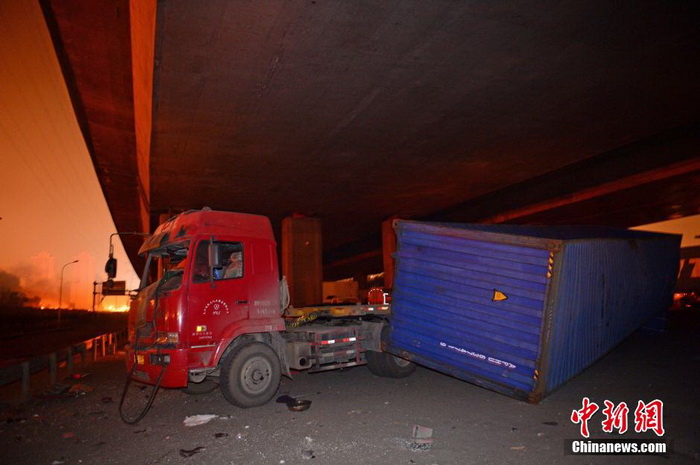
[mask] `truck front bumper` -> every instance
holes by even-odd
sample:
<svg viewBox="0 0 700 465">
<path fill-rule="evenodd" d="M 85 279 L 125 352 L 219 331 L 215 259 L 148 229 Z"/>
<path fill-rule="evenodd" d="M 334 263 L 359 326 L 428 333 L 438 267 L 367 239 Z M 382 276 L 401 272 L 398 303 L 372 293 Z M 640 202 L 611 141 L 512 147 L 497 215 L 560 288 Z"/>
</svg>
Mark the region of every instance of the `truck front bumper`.
<svg viewBox="0 0 700 465">
<path fill-rule="evenodd" d="M 132 377 L 135 380 L 154 385 L 163 370 L 165 370 L 162 377 L 160 387 L 173 388 L 187 387 L 188 381 L 187 358 L 187 351 L 183 349 L 160 349 L 152 348 L 135 350 L 128 346 L 126 352 L 127 353 L 126 362 L 128 371 L 131 371 L 133 364 L 137 364 L 135 365 Z"/>
</svg>

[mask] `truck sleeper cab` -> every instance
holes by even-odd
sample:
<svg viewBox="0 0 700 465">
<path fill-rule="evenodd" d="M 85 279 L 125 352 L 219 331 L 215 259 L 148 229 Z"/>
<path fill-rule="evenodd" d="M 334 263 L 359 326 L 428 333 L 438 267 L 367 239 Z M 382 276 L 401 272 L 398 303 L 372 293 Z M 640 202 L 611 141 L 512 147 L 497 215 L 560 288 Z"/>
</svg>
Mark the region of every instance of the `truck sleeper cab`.
<svg viewBox="0 0 700 465">
<path fill-rule="evenodd" d="M 199 384 L 209 375 L 218 375 L 223 394 L 233 404 L 246 407 L 264 404 L 276 392 L 282 371 L 287 372 L 283 343 L 279 333 L 286 328 L 281 313 L 276 246 L 269 220 L 257 215 L 202 210 L 187 212 L 172 218 L 160 226 L 141 248 L 140 254 L 146 254 L 147 265 L 144 271 L 138 297 L 132 302 L 129 318 L 129 345 L 127 349 L 127 365 L 134 364 L 132 378 L 154 385 L 160 377 L 160 386 L 175 388 L 189 388 L 194 392 L 205 389 Z M 148 285 L 149 278 L 155 275 L 157 279 Z"/>
</svg>

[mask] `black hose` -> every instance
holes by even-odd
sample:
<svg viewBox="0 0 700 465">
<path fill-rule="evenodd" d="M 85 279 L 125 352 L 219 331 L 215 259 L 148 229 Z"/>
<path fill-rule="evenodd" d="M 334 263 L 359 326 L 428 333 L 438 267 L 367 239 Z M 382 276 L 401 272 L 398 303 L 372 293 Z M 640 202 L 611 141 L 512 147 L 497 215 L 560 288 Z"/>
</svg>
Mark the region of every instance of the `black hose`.
<svg viewBox="0 0 700 465">
<path fill-rule="evenodd" d="M 135 419 L 127 419 L 123 411 L 123 404 L 130 385 L 135 368 L 137 364 L 135 359 L 126 381 L 121 397 L 119 405 L 119 411 L 121 419 L 126 423 L 132 425 L 137 423 L 143 419 L 150 409 L 157 393 L 159 389 L 162 378 L 165 372 L 166 366 L 162 364 L 162 368 L 147 402 L 145 407 Z"/>
<path fill-rule="evenodd" d="M 119 413 L 122 420 L 126 423 L 132 425 L 137 423 L 145 417 L 152 405 L 160 386 L 161 381 L 166 369 L 166 365 L 162 364 L 162 368 L 147 402 L 144 408 L 135 419 L 127 419 L 123 411 L 123 405 L 137 365 L 137 358 L 135 357 L 131 368 L 129 371 L 120 400 L 119 407 Z M 159 302 L 159 293 L 161 286 L 165 283 L 166 279 L 162 279 L 158 284 L 155 291 L 155 297 L 153 317 L 151 322 L 151 326 L 153 334 L 157 334 L 156 327 L 156 319 Z M 145 324 L 136 329 L 136 338 L 134 346 L 134 354 L 138 349 L 138 344 L 140 336 L 139 331 L 146 326 Z"/>
</svg>

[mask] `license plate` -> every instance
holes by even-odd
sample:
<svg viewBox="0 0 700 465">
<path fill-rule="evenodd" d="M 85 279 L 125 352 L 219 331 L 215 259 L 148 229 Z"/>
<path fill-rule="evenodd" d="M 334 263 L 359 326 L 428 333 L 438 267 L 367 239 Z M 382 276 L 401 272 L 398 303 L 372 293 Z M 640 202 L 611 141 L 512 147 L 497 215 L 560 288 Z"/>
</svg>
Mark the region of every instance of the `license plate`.
<svg viewBox="0 0 700 465">
<path fill-rule="evenodd" d="M 139 365 L 144 365 L 145 363 L 145 356 L 143 355 L 136 355 L 136 363 Z"/>
</svg>

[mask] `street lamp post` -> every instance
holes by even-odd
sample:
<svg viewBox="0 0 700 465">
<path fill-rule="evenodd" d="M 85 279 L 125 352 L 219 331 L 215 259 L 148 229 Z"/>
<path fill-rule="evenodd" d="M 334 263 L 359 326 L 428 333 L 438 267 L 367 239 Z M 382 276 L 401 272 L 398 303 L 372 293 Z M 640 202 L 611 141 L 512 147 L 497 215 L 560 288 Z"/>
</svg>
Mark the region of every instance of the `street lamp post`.
<svg viewBox="0 0 700 465">
<path fill-rule="evenodd" d="M 62 291 L 63 285 L 64 271 L 66 267 L 72 264 L 79 262 L 78 258 L 75 260 L 67 263 L 63 265 L 61 272 L 60 286 L 59 297 L 58 320 L 58 327 L 60 328 L 61 323 L 61 319 L 62 297 Z"/>
</svg>

